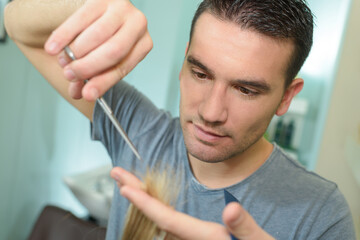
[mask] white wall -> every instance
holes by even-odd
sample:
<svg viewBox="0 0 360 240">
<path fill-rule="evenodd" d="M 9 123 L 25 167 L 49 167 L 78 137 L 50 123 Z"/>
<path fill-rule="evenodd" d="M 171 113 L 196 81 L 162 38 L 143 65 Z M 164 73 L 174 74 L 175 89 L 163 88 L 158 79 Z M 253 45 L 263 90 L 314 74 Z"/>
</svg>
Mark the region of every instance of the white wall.
<svg viewBox="0 0 360 240">
<path fill-rule="evenodd" d="M 99 143 L 91 142 L 89 138 L 89 123 L 84 117 L 58 96 L 56 92 L 46 83 L 20 52 L 12 42 L 8 41 L 5 45 L 0 45 L 0 107 L 1 111 L 0 126 L 0 239 L 24 239 L 44 204 L 50 203 L 65 207 L 79 214 L 85 214 L 84 210 L 61 181 L 64 175 L 73 174 L 90 169 L 97 166 L 109 163 L 106 153 Z"/>
<path fill-rule="evenodd" d="M 188 41 L 191 21 L 194 13 L 200 0 L 183 1 L 173 0 L 155 0 L 151 1 L 145 0 L 134 0 L 134 5 L 144 12 L 148 20 L 148 28 L 154 43 L 153 49 L 139 67 L 129 74 L 127 81 L 134 85 L 143 93 L 147 96 L 160 108 L 166 109 L 174 115 L 178 115 L 179 99 L 179 83 L 178 78 L 179 74 L 185 54 L 186 45 Z"/>
<path fill-rule="evenodd" d="M 305 81 L 304 87 L 298 97 L 305 98 L 309 104 L 309 108 L 305 118 L 301 142 L 299 148 L 299 157 L 301 162 L 310 170 L 314 170 L 318 156 L 321 140 L 323 134 L 324 126 L 329 107 L 329 102 L 338 65 L 338 57 L 342 46 L 343 34 L 345 30 L 348 17 L 348 12 L 350 8 L 351 0 L 308 0 L 309 5 L 314 15 L 314 41 L 312 49 L 309 56 L 299 74 Z"/>
<path fill-rule="evenodd" d="M 360 239 L 360 181 L 356 182 L 355 173 L 358 180 L 360 179 L 360 99 L 359 91 L 360 89 L 360 30 L 359 26 L 360 20 L 360 0 L 354 0 L 351 7 L 350 16 L 344 42 L 343 50 L 340 56 L 338 72 L 335 81 L 331 98 L 329 112 L 326 119 L 326 123 L 319 154 L 318 162 L 316 168 L 316 172 L 329 179 L 337 183 L 340 189 L 344 194 L 350 206 L 354 219 L 358 239 Z M 354 173 L 355 165 L 358 165 L 358 172 Z"/>
</svg>

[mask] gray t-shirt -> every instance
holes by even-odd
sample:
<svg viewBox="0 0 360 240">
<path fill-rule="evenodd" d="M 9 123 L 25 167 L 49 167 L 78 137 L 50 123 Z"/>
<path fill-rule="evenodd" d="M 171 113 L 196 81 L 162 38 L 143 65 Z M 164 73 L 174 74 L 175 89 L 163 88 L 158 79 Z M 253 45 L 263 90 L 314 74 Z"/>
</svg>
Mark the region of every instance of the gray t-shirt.
<svg viewBox="0 0 360 240">
<path fill-rule="evenodd" d="M 354 229 L 351 214 L 344 198 L 335 184 L 307 170 L 284 154 L 275 143 L 273 152 L 263 165 L 254 173 L 243 181 L 226 188 L 253 217 L 262 228 L 277 239 L 333 239 L 340 240 L 355 239 Z M 179 186 L 180 192 L 176 209 L 200 219 L 222 223 L 222 212 L 225 206 L 224 189 L 210 189 L 199 183 L 193 175 L 189 165 L 181 128 L 178 118 L 173 118 L 166 112 L 158 109 L 145 97 L 134 88 L 122 80 L 121 82 L 108 91 L 104 97 L 113 110 L 116 116 L 149 167 L 169 168 L 179 175 L 181 180 Z M 139 162 L 99 106 L 95 105 L 92 128 L 92 138 L 101 141 L 108 151 L 114 166 L 118 166 L 141 175 L 145 171 L 144 163 Z M 119 195 L 119 188 L 115 187 L 106 238 L 108 240 L 118 240 L 121 235 L 129 202 Z"/>
</svg>

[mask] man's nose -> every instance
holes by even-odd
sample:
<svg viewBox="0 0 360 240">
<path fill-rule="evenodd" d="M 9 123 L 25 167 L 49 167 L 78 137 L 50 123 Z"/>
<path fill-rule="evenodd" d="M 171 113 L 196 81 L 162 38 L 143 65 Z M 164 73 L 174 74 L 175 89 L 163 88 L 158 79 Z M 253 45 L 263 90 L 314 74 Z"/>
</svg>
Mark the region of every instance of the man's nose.
<svg viewBox="0 0 360 240">
<path fill-rule="evenodd" d="M 198 111 L 199 114 L 202 119 L 206 122 L 215 124 L 219 124 L 223 123 L 227 120 L 228 114 L 227 102 L 226 95 L 226 88 L 220 84 L 215 84 L 212 86 L 211 91 L 207 92 L 203 100 L 199 106 Z"/>
</svg>

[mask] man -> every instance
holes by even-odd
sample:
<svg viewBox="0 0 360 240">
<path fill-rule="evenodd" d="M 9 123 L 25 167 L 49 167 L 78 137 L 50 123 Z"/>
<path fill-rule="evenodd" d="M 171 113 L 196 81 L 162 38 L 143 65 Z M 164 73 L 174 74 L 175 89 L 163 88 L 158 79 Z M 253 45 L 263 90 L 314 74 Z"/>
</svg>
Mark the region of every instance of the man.
<svg viewBox="0 0 360 240">
<path fill-rule="evenodd" d="M 49 6 L 41 4 L 35 5 L 38 18 L 28 24 L 29 11 L 21 7 L 17 0 L 6 9 L 6 24 L 10 34 L 21 50 L 59 92 L 92 121 L 92 138 L 102 141 L 107 149 L 115 167 L 110 175 L 119 182 L 121 197 L 116 187 L 106 239 L 116 239 L 120 236 L 129 199 L 164 230 L 182 239 L 230 239 L 230 233 L 239 239 L 355 239 L 352 221 L 348 206 L 335 184 L 307 171 L 284 154 L 279 148 L 264 139 L 263 135 L 274 114 L 283 115 L 287 110 L 293 98 L 303 88 L 303 79 L 295 78 L 311 48 L 313 24 L 311 13 L 303 1 L 295 0 L 221 0 L 205 0 L 199 7 L 194 18 L 185 59 L 180 75 L 180 119 L 170 117 L 167 113 L 157 109 L 135 89 L 123 82 L 113 85 L 127 74 L 151 49 L 152 43 L 146 28 L 146 19 L 126 0 L 109 1 L 89 0 L 52 33 L 45 45 L 46 53 L 41 48 L 52 26 L 57 26 L 79 6 L 60 4 L 53 10 L 51 23 L 39 26 L 39 21 L 48 15 Z M 162 204 L 141 191 L 139 179 L 127 171 L 143 171 L 144 163 L 139 162 L 115 130 L 100 108 L 92 102 L 71 99 L 83 98 L 92 101 L 103 94 L 144 159 L 147 167 L 172 168 L 181 179 L 180 192 L 176 211 Z M 70 62 L 62 50 L 68 43 L 79 60 Z M 241 204 L 233 203 L 225 207 L 224 190 L 230 192 Z M 46 54 L 59 55 L 58 61 L 63 69 L 64 78 L 54 58 Z M 68 94 L 66 88 L 64 77 L 70 81 Z M 82 80 L 90 78 L 85 87 Z M 34 2 L 28 1 L 26 6 L 33 6 Z M 35 29 L 26 29 L 30 25 Z"/>
</svg>

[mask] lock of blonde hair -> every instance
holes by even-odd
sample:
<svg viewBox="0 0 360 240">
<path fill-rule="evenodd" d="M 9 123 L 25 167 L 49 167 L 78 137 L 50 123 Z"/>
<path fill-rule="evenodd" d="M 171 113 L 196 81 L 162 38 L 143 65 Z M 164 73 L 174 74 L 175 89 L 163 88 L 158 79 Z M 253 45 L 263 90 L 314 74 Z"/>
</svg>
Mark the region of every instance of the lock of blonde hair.
<svg viewBox="0 0 360 240">
<path fill-rule="evenodd" d="M 122 237 L 121 240 L 158 240 L 162 239 L 171 240 L 176 240 L 177 238 L 163 231 L 151 220 L 141 211 L 137 207 L 132 204 L 130 204 L 127 214 L 126 221 Z M 178 189 L 178 180 L 174 180 L 173 175 L 175 174 L 171 174 L 172 171 L 147 170 L 147 171 L 143 179 L 143 183 L 142 187 L 145 192 L 151 196 L 159 200 L 163 203 L 169 206 L 175 206 L 176 201 L 179 190 Z"/>
</svg>

